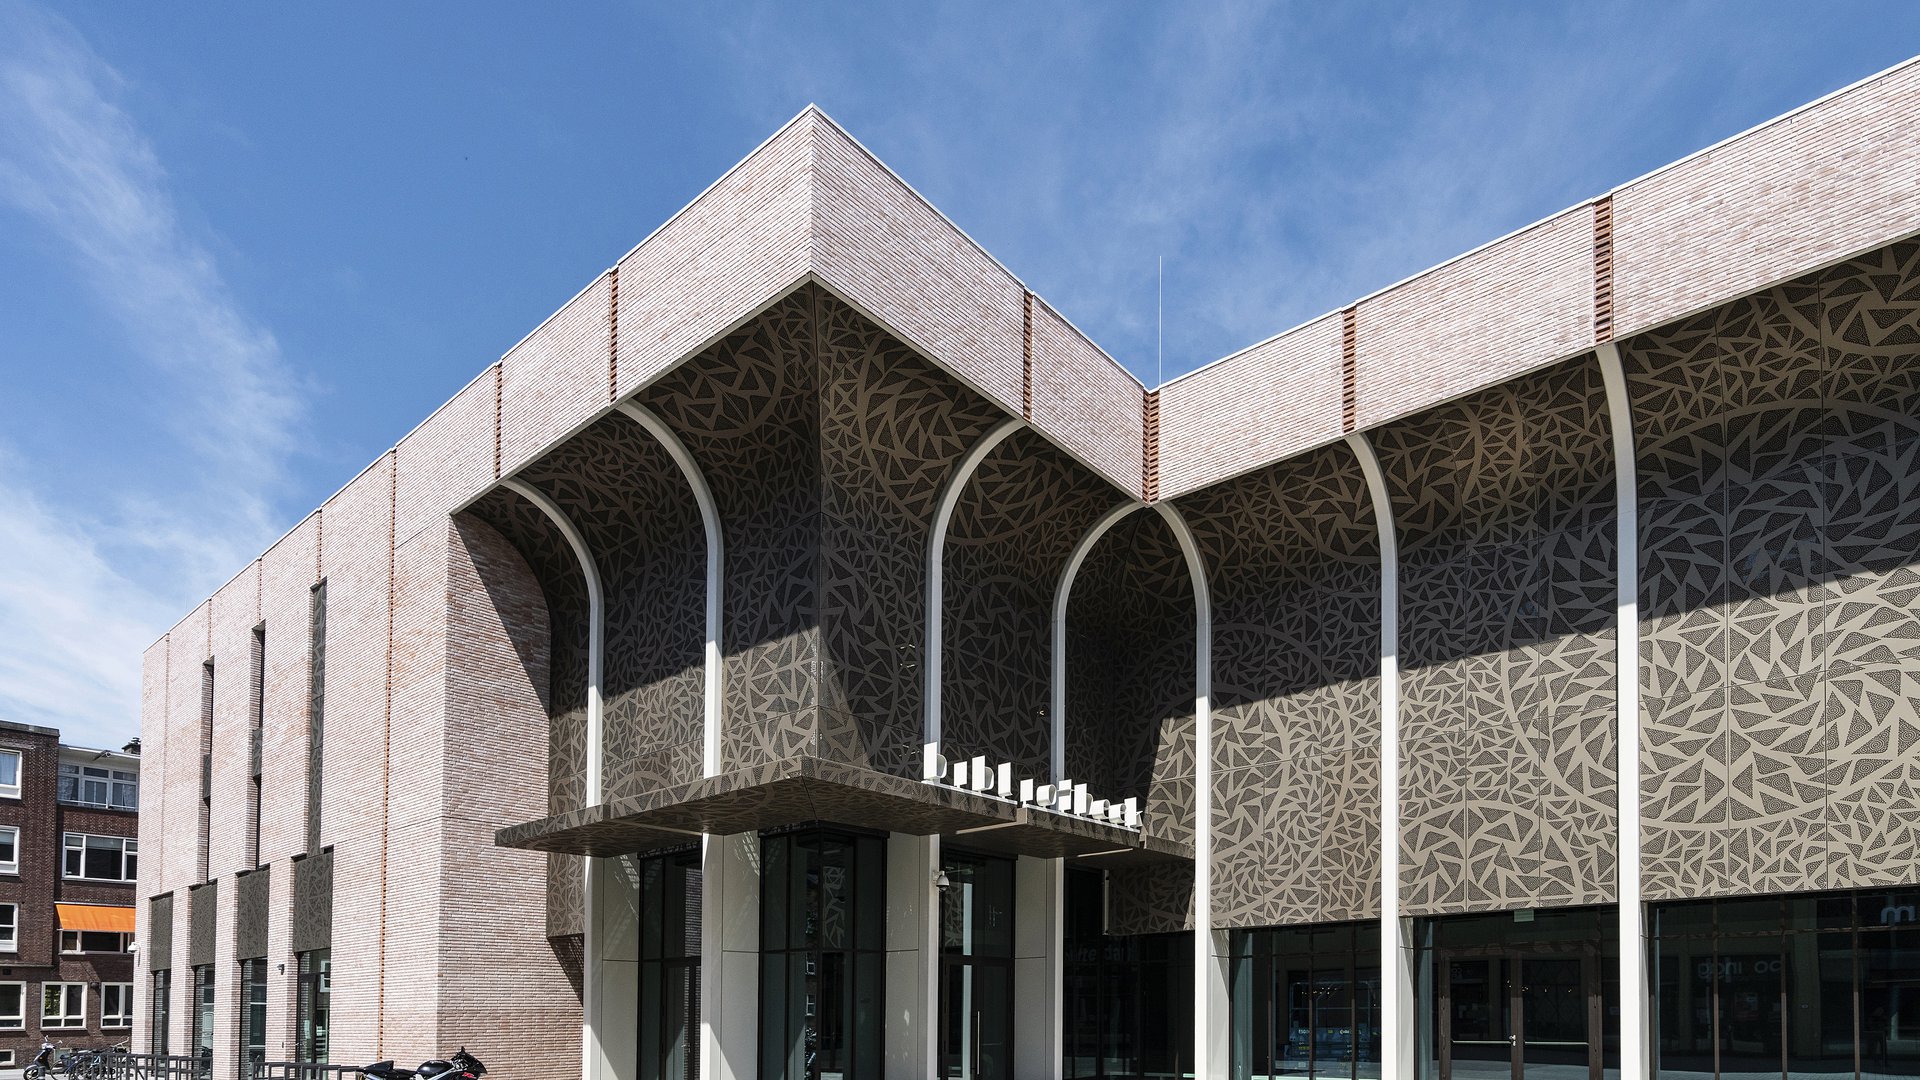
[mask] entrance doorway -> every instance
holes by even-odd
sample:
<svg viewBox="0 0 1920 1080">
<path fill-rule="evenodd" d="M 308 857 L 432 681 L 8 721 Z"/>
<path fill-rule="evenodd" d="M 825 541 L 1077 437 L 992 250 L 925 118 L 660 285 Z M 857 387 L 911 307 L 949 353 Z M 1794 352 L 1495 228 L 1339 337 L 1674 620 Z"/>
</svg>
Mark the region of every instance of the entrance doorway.
<svg viewBox="0 0 1920 1080">
<path fill-rule="evenodd" d="M 960 852 L 945 852 L 942 867 L 947 880 L 941 896 L 941 1074 L 950 1080 L 1012 1080 L 1013 1030 L 1013 919 L 1014 863 L 1011 859 Z"/>
<path fill-rule="evenodd" d="M 1440 987 L 1439 1063 L 1441 1080 L 1601 1080 L 1602 1059 L 1599 1034 L 1601 1002 L 1597 949 L 1567 951 L 1544 947 L 1443 951 L 1436 956 Z"/>
</svg>

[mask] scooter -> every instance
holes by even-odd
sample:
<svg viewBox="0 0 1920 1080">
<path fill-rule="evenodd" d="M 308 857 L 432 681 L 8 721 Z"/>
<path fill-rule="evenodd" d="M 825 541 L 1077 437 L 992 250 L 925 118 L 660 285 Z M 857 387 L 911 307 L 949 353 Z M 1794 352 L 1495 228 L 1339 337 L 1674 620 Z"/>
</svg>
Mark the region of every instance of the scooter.
<svg viewBox="0 0 1920 1080">
<path fill-rule="evenodd" d="M 462 1046 L 450 1059 L 429 1059 L 414 1069 L 397 1068 L 393 1060 L 381 1061 L 362 1068 L 362 1075 L 373 1080 L 459 1080 L 476 1080 L 487 1073 L 486 1067 Z"/>
<path fill-rule="evenodd" d="M 47 1080 L 55 1074 L 56 1067 L 53 1058 L 56 1048 L 49 1038 L 43 1038 L 42 1046 L 29 1065 L 24 1071 L 24 1080 Z"/>
</svg>

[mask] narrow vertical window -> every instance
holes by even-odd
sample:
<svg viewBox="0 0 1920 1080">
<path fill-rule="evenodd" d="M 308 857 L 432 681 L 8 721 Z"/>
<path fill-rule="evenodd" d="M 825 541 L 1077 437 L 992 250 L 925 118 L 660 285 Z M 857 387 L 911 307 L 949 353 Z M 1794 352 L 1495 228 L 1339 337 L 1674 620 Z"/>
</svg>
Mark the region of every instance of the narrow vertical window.
<svg viewBox="0 0 1920 1080">
<path fill-rule="evenodd" d="M 260 866 L 260 835 L 262 804 L 262 746 L 264 722 L 264 676 L 266 629 L 264 623 L 255 627 L 252 636 L 250 687 L 250 715 L 248 753 L 250 784 L 247 826 L 247 857 L 249 866 Z"/>
<path fill-rule="evenodd" d="M 297 991 L 295 1060 L 306 1063 L 328 1063 L 330 1015 L 330 948 L 298 953 L 296 987 Z"/>
<path fill-rule="evenodd" d="M 215 988 L 214 969 L 212 965 L 201 965 L 194 969 L 195 1003 L 193 1053 L 196 1058 L 211 1058 L 214 1034 L 215 1000 Z"/>
<path fill-rule="evenodd" d="M 202 677 L 200 742 L 200 801 L 197 840 L 197 881 L 208 881 L 210 862 L 210 827 L 212 812 L 212 738 L 215 685 L 215 664 L 210 658 L 203 664 Z"/>
<path fill-rule="evenodd" d="M 324 580 L 313 586 L 310 603 L 310 671 L 307 824 L 307 850 L 310 855 L 320 850 L 324 733 L 326 617 L 326 584 Z"/>
<path fill-rule="evenodd" d="M 170 1053 L 169 1035 L 170 1017 L 171 970 L 167 969 L 152 971 L 151 981 L 149 1038 L 152 1053 L 164 1056 Z"/>
</svg>

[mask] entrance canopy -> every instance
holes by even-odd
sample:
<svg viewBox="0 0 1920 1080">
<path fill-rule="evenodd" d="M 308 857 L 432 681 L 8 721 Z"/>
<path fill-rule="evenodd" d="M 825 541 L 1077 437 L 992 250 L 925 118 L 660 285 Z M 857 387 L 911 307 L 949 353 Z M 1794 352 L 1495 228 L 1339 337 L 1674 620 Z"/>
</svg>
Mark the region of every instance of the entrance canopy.
<svg viewBox="0 0 1920 1080">
<path fill-rule="evenodd" d="M 971 848 L 1042 857 L 1088 857 L 1106 866 L 1129 862 L 1192 860 L 1192 848 L 1106 823 L 811 756 L 797 756 L 758 767 L 735 771 L 498 830 L 498 846 L 602 857 L 646 852 L 684 844 L 704 833 L 733 834 L 814 821 L 922 835 L 937 834 L 962 840 Z"/>
</svg>

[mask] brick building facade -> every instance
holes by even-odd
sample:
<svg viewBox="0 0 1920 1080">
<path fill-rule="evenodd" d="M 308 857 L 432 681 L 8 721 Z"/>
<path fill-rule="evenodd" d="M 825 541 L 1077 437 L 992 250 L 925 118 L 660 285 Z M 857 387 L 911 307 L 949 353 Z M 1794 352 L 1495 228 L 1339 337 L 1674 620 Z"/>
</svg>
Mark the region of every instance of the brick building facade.
<svg viewBox="0 0 1920 1080">
<path fill-rule="evenodd" d="M 0 1064 L 25 1065 L 47 1037 L 60 1045 L 95 1046 L 129 1039 L 132 1033 L 133 915 L 137 850 L 126 847 L 136 837 L 139 759 L 135 755 L 61 745 L 57 730 L 0 721 L 0 781 L 11 771 L 14 783 L 0 783 L 0 856 L 0 902 L 0 920 L 12 941 L 0 943 Z"/>
<path fill-rule="evenodd" d="M 1920 835 L 1908 824 L 1920 768 L 1914 569 L 1920 562 L 1920 245 L 1920 63 L 1901 66 L 1158 388 L 1146 389 L 824 116 L 809 108 L 590 285 L 150 648 L 146 664 L 142 1045 L 204 1049 L 223 1078 L 253 1055 L 361 1061 L 473 1047 L 502 1077 L 1049 1077 L 1329 1075 L 1410 1078 L 1920 1074 Z"/>
</svg>

